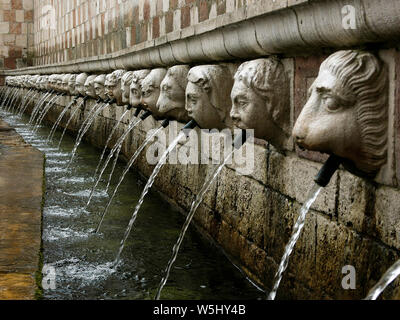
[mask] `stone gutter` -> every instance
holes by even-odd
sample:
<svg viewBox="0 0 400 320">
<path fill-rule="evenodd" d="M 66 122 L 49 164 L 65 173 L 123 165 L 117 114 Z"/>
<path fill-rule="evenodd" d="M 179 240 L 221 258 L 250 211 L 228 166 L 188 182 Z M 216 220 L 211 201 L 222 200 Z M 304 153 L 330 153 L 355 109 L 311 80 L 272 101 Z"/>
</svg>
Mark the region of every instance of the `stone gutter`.
<svg viewBox="0 0 400 320">
<path fill-rule="evenodd" d="M 1 75 L 42 74 L 92 72 L 106 72 L 117 69 L 136 69 L 190 63 L 212 62 L 264 56 L 272 54 L 285 54 L 311 52 L 325 48 L 346 48 L 374 43 L 393 42 L 400 38 L 400 2 L 396 0 L 329 0 L 311 1 L 291 0 L 269 12 L 259 8 L 260 16 L 245 10 L 238 10 L 226 15 L 222 15 L 198 24 L 128 48 L 111 54 L 79 59 L 67 62 L 3 71 Z M 354 10 L 356 24 L 354 29 L 345 27 L 343 23 L 345 15 L 342 10 L 346 6 L 351 6 Z"/>
<path fill-rule="evenodd" d="M 41 260 L 42 206 L 44 182 L 44 155 L 27 143 L 4 121 L 0 120 L 0 246 L 0 300 L 20 300 L 40 298 L 40 286 L 39 281 L 41 273 L 39 269 Z"/>
</svg>

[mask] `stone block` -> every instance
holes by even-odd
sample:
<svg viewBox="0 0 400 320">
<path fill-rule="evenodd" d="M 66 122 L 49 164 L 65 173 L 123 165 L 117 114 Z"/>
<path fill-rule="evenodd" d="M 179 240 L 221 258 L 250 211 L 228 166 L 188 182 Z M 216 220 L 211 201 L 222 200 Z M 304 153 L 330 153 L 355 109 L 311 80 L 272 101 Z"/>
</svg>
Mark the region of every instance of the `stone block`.
<svg viewBox="0 0 400 320">
<path fill-rule="evenodd" d="M 273 189 L 303 204 L 307 199 L 310 191 L 314 184 L 314 178 L 320 169 L 321 165 L 317 163 L 306 160 L 300 159 L 294 156 L 285 156 L 276 152 L 271 152 L 268 164 L 268 170 L 267 185 Z M 322 190 L 311 208 L 329 215 L 333 216 L 335 213 L 337 194 L 337 171 L 333 176 L 327 187 Z"/>
<path fill-rule="evenodd" d="M 400 249 L 400 216 L 398 212 L 398 208 L 400 208 L 400 190 L 384 186 L 380 186 L 376 192 L 375 211 L 375 215 L 376 231 L 379 238 L 385 243 L 390 246 L 395 248 Z"/>
</svg>

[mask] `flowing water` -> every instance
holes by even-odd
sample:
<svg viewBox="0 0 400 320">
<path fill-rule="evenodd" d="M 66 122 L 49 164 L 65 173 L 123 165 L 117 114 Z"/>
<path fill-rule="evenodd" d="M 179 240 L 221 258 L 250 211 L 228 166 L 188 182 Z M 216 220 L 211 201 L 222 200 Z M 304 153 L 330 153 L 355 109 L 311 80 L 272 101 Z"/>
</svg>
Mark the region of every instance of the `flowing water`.
<svg viewBox="0 0 400 320">
<path fill-rule="evenodd" d="M 192 203 L 191 208 L 186 218 L 186 220 L 183 226 L 180 234 L 176 243 L 173 248 L 173 252 L 171 257 L 168 263 L 165 271 L 165 275 L 162 279 L 156 294 L 155 299 L 159 300 L 163 289 L 168 279 L 173 265 L 177 257 L 184 238 L 194 215 L 198 207 L 202 201 L 205 194 L 209 188 L 215 180 L 225 165 L 231 157 L 234 151 L 231 152 L 217 168 L 212 175 L 210 179 L 206 180 L 201 189 Z"/>
<path fill-rule="evenodd" d="M 104 164 L 94 184 L 90 193 L 89 198 L 86 204 L 85 209 L 88 207 L 93 197 L 95 191 L 107 167 L 109 162 L 113 156 L 115 152 L 124 141 L 128 134 L 143 120 L 139 119 L 141 118 L 137 119 L 133 118 L 128 126 L 128 127 L 121 136 L 120 136 L 108 155 Z"/>
<path fill-rule="evenodd" d="M 47 140 L 49 140 L 53 137 L 54 133 L 58 127 L 65 114 L 66 114 L 69 109 L 76 101 L 78 97 L 75 97 L 62 111 L 59 115 L 56 121 L 52 127 L 49 134 L 47 138 Z"/>
<path fill-rule="evenodd" d="M 149 192 L 141 209 L 144 213 L 136 219 L 135 232 L 125 243 L 124 254 L 117 268 L 112 268 L 112 262 L 119 247 L 120 241 L 131 215 L 133 207 L 140 197 L 143 187 L 143 181 L 133 172 L 128 172 L 124 184 L 120 187 L 111 208 L 113 215 L 105 218 L 101 234 L 95 234 L 93 229 L 99 220 L 99 215 L 109 195 L 102 193 L 95 194 L 90 212 L 82 210 L 94 180 L 93 173 L 100 155 L 99 150 L 84 142 L 79 150 L 80 157 L 76 157 L 74 172 L 66 176 L 66 167 L 75 139 L 66 134 L 58 150 L 57 146 L 60 132 L 55 133 L 54 140 L 46 145 L 46 139 L 51 129 L 43 126 L 34 135 L 28 123 L 29 119 L 25 114 L 21 119 L 16 116 L 0 114 L 4 120 L 11 124 L 27 141 L 46 154 L 46 195 L 43 211 L 43 265 L 55 267 L 57 288 L 44 290 L 44 299 L 153 299 L 160 281 L 162 272 L 169 259 L 169 251 L 179 234 L 184 218 L 180 213 L 162 199 L 157 193 Z M 163 292 L 163 299 L 262 299 L 263 292 L 254 287 L 221 252 L 193 230 L 189 229 L 182 253 L 177 260 L 169 281 Z M 124 168 L 118 162 L 115 174 L 119 176 Z"/>
<path fill-rule="evenodd" d="M 114 262 L 114 266 L 118 265 L 120 261 L 120 257 L 130 233 L 130 232 L 137 217 L 146 195 L 149 191 L 163 165 L 165 164 L 168 156 L 171 151 L 175 148 L 179 141 L 185 134 L 184 132 L 180 132 L 176 138 L 172 141 L 164 153 L 163 153 L 149 178 L 144 188 L 137 204 L 135 208 L 124 235 L 123 239 L 121 241 L 119 249 L 116 257 Z"/>
<path fill-rule="evenodd" d="M 127 109 L 116 122 L 112 130 L 107 139 L 101 155 L 99 161 L 95 170 L 94 175 L 95 177 L 97 174 L 99 169 L 105 154 L 108 147 L 115 132 L 120 125 L 125 116 L 130 110 Z"/>
<path fill-rule="evenodd" d="M 294 226 L 291 237 L 286 247 L 277 272 L 274 278 L 274 285 L 268 297 L 269 300 L 274 300 L 281 281 L 283 274 L 287 268 L 290 256 L 298 239 L 299 239 L 303 227 L 304 227 L 306 216 L 313 203 L 314 203 L 319 194 L 322 189 L 319 185 L 315 184 L 311 190 L 309 194 L 308 200 L 304 203 L 300 210 L 299 216 Z"/>
<path fill-rule="evenodd" d="M 67 129 L 73 118 L 78 112 L 85 101 L 86 100 L 82 99 L 81 100 L 76 108 L 72 111 L 68 120 L 66 124 L 59 140 L 58 147 L 59 149 L 61 145 L 61 144 Z"/>
<path fill-rule="evenodd" d="M 113 192 L 103 211 L 100 222 L 99 223 L 96 229 L 96 232 L 99 232 L 102 223 L 107 212 L 113 200 L 116 195 L 119 188 L 126 175 L 129 171 L 131 167 L 141 152 L 146 146 L 146 145 L 152 141 L 155 136 L 164 128 L 162 127 L 158 128 L 160 129 L 154 131 L 154 133 L 149 136 L 135 152 L 128 162 L 123 172 L 120 176 L 120 178 L 116 186 L 115 187 Z"/>
<path fill-rule="evenodd" d="M 399 260 L 395 263 L 389 268 L 378 282 L 370 291 L 365 299 L 366 300 L 376 300 L 379 296 L 389 285 L 392 282 L 400 275 L 400 260 Z"/>
<path fill-rule="evenodd" d="M 84 121 L 83 123 L 80 130 L 78 131 L 82 132 L 77 137 L 72 153 L 70 160 L 67 166 L 67 168 L 69 167 L 73 160 L 75 156 L 77 150 L 84 136 L 91 126 L 96 118 L 96 116 L 106 107 L 110 105 L 108 103 L 104 103 L 99 106 L 87 119 L 86 125 Z M 84 124 L 85 124 L 83 130 L 81 130 Z"/>
</svg>

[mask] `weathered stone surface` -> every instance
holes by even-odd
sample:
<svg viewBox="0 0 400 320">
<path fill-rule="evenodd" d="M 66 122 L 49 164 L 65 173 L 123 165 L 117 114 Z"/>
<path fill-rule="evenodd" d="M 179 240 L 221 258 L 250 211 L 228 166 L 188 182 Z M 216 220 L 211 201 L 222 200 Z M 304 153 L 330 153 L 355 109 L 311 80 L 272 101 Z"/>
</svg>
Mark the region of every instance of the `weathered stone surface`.
<svg viewBox="0 0 400 320">
<path fill-rule="evenodd" d="M 378 186 L 375 196 L 375 185 L 341 170 L 334 175 L 330 184 L 320 195 L 307 217 L 305 226 L 291 257 L 277 298 L 332 299 L 362 299 L 391 264 L 399 257 L 396 244 L 395 227 L 396 222 L 392 214 L 397 208 L 397 189 Z M 264 146 L 255 145 L 256 160 L 254 172 L 245 176 L 237 175 L 235 165 L 226 165 L 206 194 L 194 217 L 196 225 L 215 240 L 236 263 L 242 267 L 251 278 L 267 287 L 271 287 L 274 276 L 301 206 L 313 184 L 313 179 L 321 164 L 300 158 L 290 153 L 284 155 Z M 215 169 L 217 165 L 186 165 L 166 164 L 155 181 L 153 189 L 162 192 L 166 198 L 186 212 L 206 179 Z M 159 122 L 149 117 L 131 133 L 125 144 L 122 157 L 129 158 L 146 138 L 146 132 L 159 126 Z M 102 148 L 116 120 L 101 116 L 97 118 L 85 139 Z M 349 264 L 357 269 L 357 290 L 345 290 L 341 287 L 342 267 Z M 155 166 L 147 163 L 145 149 L 133 167 L 148 177 Z M 385 293 L 384 298 L 391 299 L 398 295 L 398 282 Z M 171 123 L 169 128 L 164 129 L 166 135 L 181 128 L 183 124 Z M 82 117 L 71 126 L 76 132 Z M 62 109 L 54 108 L 49 113 L 59 113 Z M 122 133 L 122 124 L 116 136 Z M 57 114 L 48 117 L 56 119 Z"/>
<path fill-rule="evenodd" d="M 400 208 L 400 192 L 396 189 L 382 186 L 376 190 L 375 214 L 376 232 L 379 237 L 384 242 L 390 246 L 395 248 L 400 249 L 400 214 L 394 214 L 394 208 Z"/>
<path fill-rule="evenodd" d="M 2 232 L 0 239 L 0 299 L 34 299 L 37 288 L 37 284 L 34 275 L 38 272 L 41 243 L 41 208 L 43 192 L 43 169 L 44 159 L 43 154 L 25 143 L 17 133 L 4 122 L 0 120 L 0 228 Z"/>
</svg>

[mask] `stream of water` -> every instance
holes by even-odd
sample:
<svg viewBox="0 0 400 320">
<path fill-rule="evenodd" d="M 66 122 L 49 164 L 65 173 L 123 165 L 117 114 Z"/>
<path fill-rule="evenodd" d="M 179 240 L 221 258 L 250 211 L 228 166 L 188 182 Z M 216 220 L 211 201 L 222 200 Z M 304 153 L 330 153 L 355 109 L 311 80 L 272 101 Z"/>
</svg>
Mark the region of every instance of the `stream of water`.
<svg viewBox="0 0 400 320">
<path fill-rule="evenodd" d="M 46 126 L 39 127 L 36 133 L 32 133 L 32 126 L 28 126 L 29 116 L 20 117 L 1 111 L 0 116 L 17 130 L 26 141 L 46 154 L 46 189 L 43 216 L 43 264 L 55 268 L 56 276 L 56 289 L 44 290 L 44 299 L 153 299 L 155 295 L 173 246 L 180 232 L 181 227 L 185 219 L 183 215 L 167 203 L 155 192 L 148 192 L 135 223 L 135 232 L 125 240 L 124 254 L 115 270 L 112 266 L 127 224 L 144 188 L 144 183 L 138 175 L 131 171 L 127 172 L 123 184 L 121 184 L 110 208 L 111 213 L 104 220 L 101 231 L 98 235 L 94 231 L 109 196 L 106 192 L 95 192 L 90 208 L 82 211 L 94 181 L 93 173 L 97 165 L 101 151 L 83 141 L 77 153 L 72 168 L 66 169 L 76 139 L 67 133 L 57 149 L 62 130 L 55 131 L 53 140 L 45 144 L 51 128 Z M 242 273 L 218 249 L 189 227 L 179 255 L 171 272 L 168 283 L 163 290 L 163 299 L 264 299 L 264 293 L 250 283 Z M 115 176 L 119 177 L 126 166 L 118 161 L 115 170 Z M 104 190 L 106 182 L 100 181 L 100 189 Z"/>
</svg>

